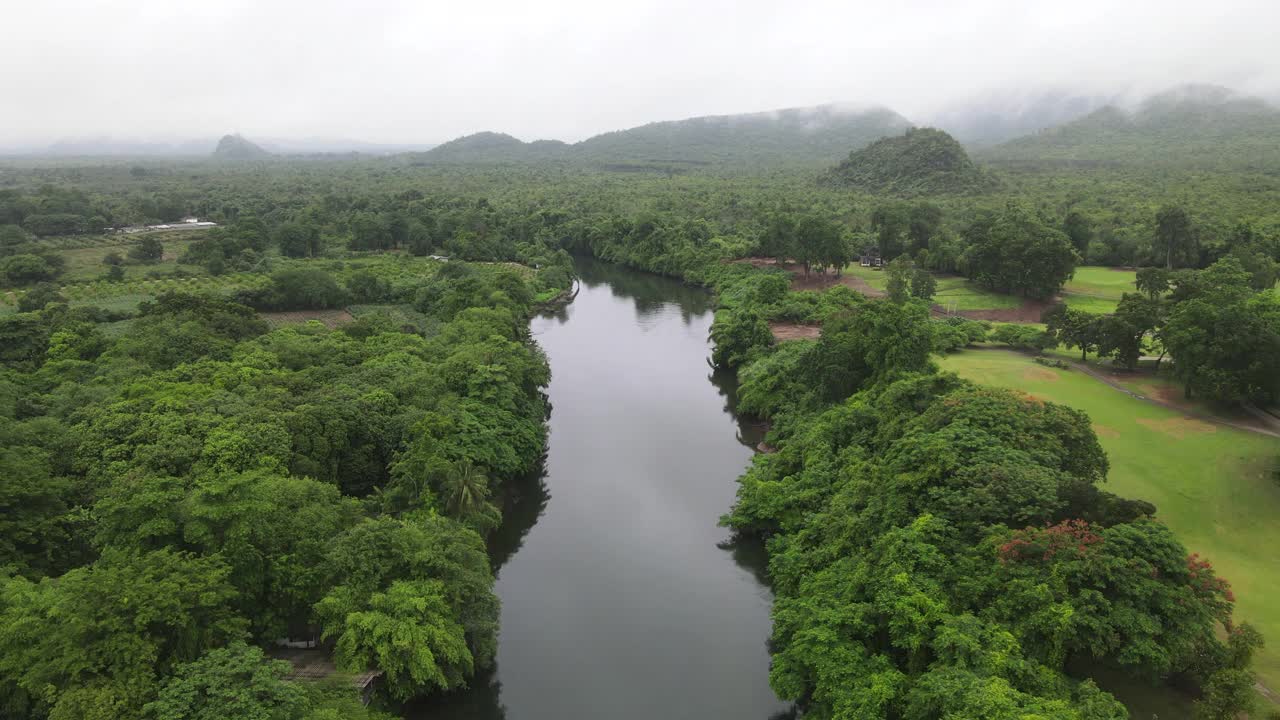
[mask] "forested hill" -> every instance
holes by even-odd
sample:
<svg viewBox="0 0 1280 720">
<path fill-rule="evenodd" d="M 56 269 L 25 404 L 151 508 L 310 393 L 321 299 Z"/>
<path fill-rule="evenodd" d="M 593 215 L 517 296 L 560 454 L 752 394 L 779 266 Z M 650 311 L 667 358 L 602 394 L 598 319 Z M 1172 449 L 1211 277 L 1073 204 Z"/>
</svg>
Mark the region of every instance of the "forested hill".
<svg viewBox="0 0 1280 720">
<path fill-rule="evenodd" d="M 562 158 L 566 156 L 571 146 L 559 141 L 538 141 L 526 143 L 508 134 L 492 132 L 479 132 L 444 143 L 414 157 L 423 161 L 447 163 L 485 163 L 524 162 Z"/>
<path fill-rule="evenodd" d="M 1280 169 L 1280 110 L 1264 101 L 1216 86 L 1185 86 L 1149 97 L 1130 112 L 1110 104 L 1074 121 L 982 151 L 981 158 L 992 162 L 1018 165 L 1055 164 L 1106 165 L 1152 164 L 1173 166 L 1184 165 L 1265 169 Z"/>
<path fill-rule="evenodd" d="M 991 188 L 991 179 L 974 164 L 960 143 L 944 131 L 931 128 L 912 128 L 903 134 L 878 140 L 866 147 L 851 152 L 848 157 L 826 175 L 828 181 L 867 192 L 905 194 L 958 193 L 978 191 Z"/>
<path fill-rule="evenodd" d="M 574 144 L 545 140 L 527 143 L 505 134 L 485 132 L 459 138 L 413 157 L 417 163 L 525 163 L 555 160 L 590 164 L 652 166 L 672 168 L 744 163 L 803 164 L 820 165 L 884 136 L 898 133 L 912 125 L 903 117 L 888 109 L 849 110 L 833 104 L 760 113 L 703 117 L 654 123 L 599 135 Z"/>
<path fill-rule="evenodd" d="M 214 159 L 227 160 L 240 160 L 262 158 L 271 155 L 266 150 L 240 135 L 236 134 L 223 136 L 219 141 L 213 153 Z"/>
</svg>

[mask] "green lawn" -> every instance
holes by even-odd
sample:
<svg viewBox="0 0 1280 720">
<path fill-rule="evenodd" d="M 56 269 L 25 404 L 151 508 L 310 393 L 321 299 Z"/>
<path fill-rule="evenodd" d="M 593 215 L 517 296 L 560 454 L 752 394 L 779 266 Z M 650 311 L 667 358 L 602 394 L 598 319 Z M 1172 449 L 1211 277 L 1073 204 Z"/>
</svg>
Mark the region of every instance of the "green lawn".
<svg viewBox="0 0 1280 720">
<path fill-rule="evenodd" d="M 59 252 L 67 261 L 66 270 L 58 280 L 62 284 L 89 282 L 104 277 L 109 268 L 102 261 L 109 253 L 115 253 L 127 258 L 127 252 L 134 243 L 127 245 L 113 244 L 69 249 Z M 150 272 L 170 273 L 177 269 L 181 269 L 189 273 L 205 274 L 204 269 L 198 266 L 178 265 L 176 260 L 194 240 L 188 238 L 176 239 L 168 238 L 163 240 L 164 252 L 164 261 L 153 264 L 128 264 L 124 266 L 126 280 L 142 279 Z"/>
<path fill-rule="evenodd" d="M 936 274 L 937 286 L 934 302 L 948 310 L 962 311 L 1013 308 L 1020 306 L 1022 299 L 981 288 L 966 278 L 960 276 Z M 849 265 L 843 272 L 861 278 L 873 288 L 884 291 L 887 286 L 887 276 L 883 271 L 875 270 L 857 265 Z"/>
<path fill-rule="evenodd" d="M 1074 276 L 1066 285 L 1061 294 L 1062 299 L 1073 308 L 1095 313 L 1110 313 L 1114 311 L 1123 293 L 1134 291 L 1135 271 L 1129 270 L 1090 266 L 1077 268 Z M 983 289 L 963 276 L 937 274 L 937 292 L 934 299 L 937 304 L 949 310 L 988 310 L 1020 307 L 1022 298 Z M 844 272 L 862 279 L 875 289 L 886 290 L 887 278 L 885 272 L 855 265 L 846 266 Z"/>
<path fill-rule="evenodd" d="M 1270 640 L 1255 665 L 1260 677 L 1269 688 L 1280 689 L 1280 581 L 1280 485 L 1271 474 L 1280 455 L 1280 440 L 1185 418 L 1180 413 L 1130 397 L 1076 370 L 1057 370 L 1033 363 L 1030 357 L 1010 351 L 974 350 L 942 357 L 940 366 L 979 382 L 1020 389 L 1037 397 L 1087 411 L 1112 464 L 1107 489 L 1123 496 L 1146 500 L 1158 506 L 1158 517 L 1176 532 L 1188 549 L 1211 560 L 1219 574 L 1231 582 L 1237 598 L 1236 618 L 1254 624 Z"/>
<path fill-rule="evenodd" d="M 1095 313 L 1110 313 L 1114 311 L 1124 292 L 1135 292 L 1134 283 L 1136 272 L 1132 270 L 1090 266 L 1076 268 L 1074 277 L 1066 283 L 1061 294 L 1063 300 L 1072 308 Z"/>
<path fill-rule="evenodd" d="M 843 273 L 861 278 L 869 285 L 874 288 L 880 290 L 885 290 L 887 286 L 887 274 L 882 270 L 875 270 L 871 268 L 863 267 L 857 264 L 850 264 L 844 268 Z"/>
<path fill-rule="evenodd" d="M 934 298 L 935 303 L 950 311 L 983 310 L 1017 308 L 1023 303 L 1021 298 L 984 289 L 965 278 L 957 276 L 937 276 L 937 291 Z"/>
</svg>

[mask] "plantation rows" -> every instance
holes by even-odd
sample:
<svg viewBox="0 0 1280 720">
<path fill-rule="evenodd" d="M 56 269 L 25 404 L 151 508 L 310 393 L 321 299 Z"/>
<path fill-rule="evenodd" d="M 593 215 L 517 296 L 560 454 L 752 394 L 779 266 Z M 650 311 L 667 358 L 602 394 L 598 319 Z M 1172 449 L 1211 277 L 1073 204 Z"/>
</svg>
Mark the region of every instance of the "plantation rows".
<svg viewBox="0 0 1280 720">
<path fill-rule="evenodd" d="M 200 293 L 217 292 L 232 292 L 237 290 L 259 288 L 267 284 L 267 275 L 248 273 L 237 273 L 222 276 L 146 279 L 123 282 L 112 282 L 103 280 L 62 286 L 60 291 L 69 301 L 88 300 L 135 294 L 152 295 L 173 291 Z"/>
</svg>

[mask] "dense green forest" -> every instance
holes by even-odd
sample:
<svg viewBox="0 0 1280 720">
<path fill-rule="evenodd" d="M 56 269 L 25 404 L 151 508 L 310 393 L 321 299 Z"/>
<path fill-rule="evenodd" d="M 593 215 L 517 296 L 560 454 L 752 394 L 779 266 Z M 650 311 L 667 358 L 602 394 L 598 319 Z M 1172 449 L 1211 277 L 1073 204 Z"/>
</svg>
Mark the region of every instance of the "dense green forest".
<svg viewBox="0 0 1280 720">
<path fill-rule="evenodd" d="M 535 468 L 546 446 L 548 363 L 526 328 L 529 315 L 571 288 L 575 253 L 712 287 L 717 299 L 712 362 L 739 374 L 739 409 L 772 422 L 771 453 L 756 457 L 724 522 L 738 532 L 767 539 L 774 609 L 772 688 L 813 717 L 1125 718 L 1125 708 L 1078 669 L 1081 663 L 1191 693 L 1203 718 L 1233 718 L 1252 703 L 1250 659 L 1263 639 L 1234 616 L 1231 587 L 1159 521 L 1159 507 L 1104 491 L 1109 462 L 1083 412 L 938 373 L 931 356 L 983 341 L 1036 350 L 1061 345 L 1130 365 L 1149 352 L 1167 358 L 1188 393 L 1228 404 L 1280 400 L 1279 180 L 1250 162 L 1175 172 L 1138 163 L 1058 169 L 1052 161 L 996 169 L 975 165 L 945 133 L 920 129 L 899 136 L 894 118 L 876 115 L 884 139 L 841 165 L 858 182 L 825 183 L 812 168 L 758 163 L 654 173 L 559 162 L 565 147 L 532 148 L 500 135 L 473 137 L 431 157 L 292 159 L 234 151 L 240 160 L 8 163 L 0 180 L 0 569 L 0 706 L 8 718 L 377 717 L 348 686 L 298 683 L 269 655 L 279 639 L 320 641 L 342 670 L 382 672 L 381 706 L 462 686 L 494 663 L 498 610 L 485 540 L 500 524 L 504 485 Z M 987 290 L 1045 305 L 1044 328 L 931 315 L 936 278 L 959 274 Z M 1140 265 L 1137 286 L 1106 316 L 1053 303 L 1078 265 Z M 706 158 L 726 150 L 689 123 L 582 142 L 599 158 L 671 162 L 663 138 L 705 143 Z M 791 278 L 834 277 L 862 255 L 886 261 L 887 297 L 869 298 L 847 286 L 796 291 Z M 173 236 L 103 230 L 178 221 L 190 215 L 218 225 Z M 274 323 L 280 312 L 350 311 L 342 325 Z M 794 134 L 747 125 L 741 142 L 774 153 L 753 131 L 789 148 Z M 820 328 L 818 338 L 777 343 L 771 322 Z M 874 136 L 828 153 L 828 168 Z M 116 247 L 87 265 L 81 251 Z"/>
<path fill-rule="evenodd" d="M 1256 630 L 1233 620 L 1231 587 L 1157 521 L 1158 509 L 1147 503 L 1120 498 L 1100 489 L 1109 467 L 1086 415 L 1009 390 L 985 388 L 936 371 L 929 357 L 940 336 L 923 303 L 845 295 L 825 299 L 821 337 L 773 346 L 768 336 L 752 335 L 743 319 L 754 312 L 781 315 L 767 279 L 747 278 L 730 282 L 716 338 L 724 362 L 742 362 L 741 407 L 774 420 L 770 441 L 780 451 L 759 457 L 742 480 L 738 503 L 723 521 L 741 532 L 767 536 L 775 600 L 771 683 L 780 696 L 796 700 L 814 717 L 993 717 L 1128 718 L 1120 703 L 1066 668 L 1083 660 L 1138 676 L 1170 678 L 1204 692 L 1197 711 L 1204 717 L 1228 717 L 1252 703 L 1248 659 L 1262 642 Z"/>
<path fill-rule="evenodd" d="M 144 303 L 130 319 L 58 303 L 6 319 L 3 421 L 5 492 L 3 623 L 0 652 L 7 717 L 192 717 L 194 700 L 179 682 L 223 693 L 248 666 L 297 710 L 320 713 L 330 702 L 278 688 L 278 673 L 237 642 L 319 637 L 334 641 L 340 667 L 381 669 L 397 697 L 456 686 L 493 661 L 497 609 L 482 535 L 502 521 L 492 496 L 496 482 L 531 470 L 543 451 L 547 361 L 524 338 L 524 318 L 535 296 L 524 273 L 455 262 L 392 292 L 409 294 L 431 320 L 428 333 L 408 332 L 390 316 L 368 315 L 338 331 L 298 326 L 271 331 L 250 309 L 232 299 L 170 293 Z M 296 273 L 277 273 L 271 287 L 287 294 Z M 389 643 L 406 632 L 417 639 L 411 649 Z"/>
</svg>

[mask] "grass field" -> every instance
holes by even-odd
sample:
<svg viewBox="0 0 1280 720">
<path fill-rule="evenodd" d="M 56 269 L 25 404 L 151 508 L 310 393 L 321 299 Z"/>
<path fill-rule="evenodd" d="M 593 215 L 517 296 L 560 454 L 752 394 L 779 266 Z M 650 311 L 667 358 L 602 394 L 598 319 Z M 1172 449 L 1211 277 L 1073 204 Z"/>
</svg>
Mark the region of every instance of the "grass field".
<svg viewBox="0 0 1280 720">
<path fill-rule="evenodd" d="M 1020 298 L 983 289 L 967 279 L 959 276 L 949 275 L 937 275 L 937 290 L 934 301 L 948 310 L 983 310 L 1013 308 L 1018 307 L 1022 302 Z M 887 285 L 887 277 L 884 272 L 851 264 L 844 272 L 862 279 L 873 288 L 884 291 Z"/>
<path fill-rule="evenodd" d="M 1280 440 L 1188 418 L 1178 412 L 1135 399 L 1079 371 L 1053 369 L 1033 363 L 1028 356 L 1009 351 L 977 349 L 943 357 L 939 365 L 975 381 L 1019 389 L 1043 399 L 1087 411 L 1112 464 L 1106 489 L 1122 496 L 1146 500 L 1158 506 L 1158 518 L 1169 525 L 1187 547 L 1212 561 L 1218 574 L 1230 581 L 1237 597 L 1236 618 L 1254 624 L 1269 640 L 1255 665 L 1261 680 L 1272 690 L 1280 689 L 1280 580 L 1280 485 L 1272 474 L 1280 454 Z"/>
<path fill-rule="evenodd" d="M 1123 293 L 1134 291 L 1135 271 L 1090 266 L 1077 268 L 1074 276 L 1065 286 L 1061 294 L 1062 299 L 1073 308 L 1095 313 L 1110 313 L 1114 311 Z M 937 279 L 937 291 L 934 301 L 948 310 L 963 311 L 990 310 L 1020 307 L 1021 298 L 984 289 L 964 277 L 938 274 Z M 885 272 L 850 264 L 843 272 L 860 278 L 873 288 L 884 291 L 888 282 Z"/>
<path fill-rule="evenodd" d="M 1087 266 L 1077 268 L 1074 277 L 1066 283 L 1061 294 L 1062 299 L 1072 308 L 1095 313 L 1110 313 L 1114 311 L 1124 292 L 1135 292 L 1134 281 L 1137 273 L 1132 270 L 1102 267 Z"/>
<path fill-rule="evenodd" d="M 109 268 L 102 261 L 108 254 L 113 253 L 126 257 L 130 245 L 102 245 L 64 250 L 60 253 L 67 261 L 66 270 L 57 282 L 63 284 L 89 282 L 104 277 Z M 194 240 L 189 238 L 177 239 L 163 240 L 164 252 L 164 261 L 153 264 L 130 264 L 123 266 L 126 280 L 142 279 L 150 272 L 170 273 L 179 268 L 189 273 L 204 274 L 203 269 L 197 266 L 176 264 L 176 260 Z"/>
</svg>

